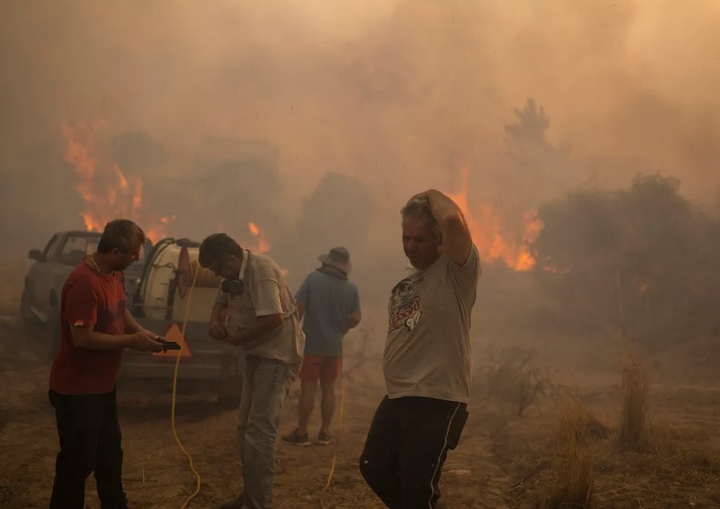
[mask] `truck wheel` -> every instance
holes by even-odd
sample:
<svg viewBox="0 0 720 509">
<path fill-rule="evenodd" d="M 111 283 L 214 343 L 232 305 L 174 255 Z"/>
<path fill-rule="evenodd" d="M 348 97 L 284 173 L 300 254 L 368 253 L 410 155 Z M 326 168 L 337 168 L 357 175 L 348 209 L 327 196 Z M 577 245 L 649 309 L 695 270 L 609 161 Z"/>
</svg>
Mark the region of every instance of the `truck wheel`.
<svg viewBox="0 0 720 509">
<path fill-rule="evenodd" d="M 32 293 L 25 287 L 22 294 L 21 298 L 20 307 L 20 312 L 22 321 L 28 324 L 32 324 L 37 323 L 37 319 L 32 310 Z"/>
<path fill-rule="evenodd" d="M 60 345 L 61 337 L 61 332 L 60 313 L 58 307 L 52 307 L 50 310 L 48 322 L 46 324 L 46 339 L 48 346 L 47 352 L 49 360 L 54 360 Z"/>
</svg>

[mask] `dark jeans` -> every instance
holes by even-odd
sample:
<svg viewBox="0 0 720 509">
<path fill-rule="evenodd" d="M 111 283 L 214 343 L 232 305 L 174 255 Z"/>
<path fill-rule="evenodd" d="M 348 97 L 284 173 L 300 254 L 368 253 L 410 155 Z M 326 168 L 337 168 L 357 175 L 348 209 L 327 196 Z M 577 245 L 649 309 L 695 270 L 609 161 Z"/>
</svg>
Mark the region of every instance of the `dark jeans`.
<svg viewBox="0 0 720 509">
<path fill-rule="evenodd" d="M 377 409 L 371 425 L 360 461 L 360 470 L 367 483 L 389 509 L 433 509 L 440 497 L 439 482 L 442 468 L 448 452 L 457 446 L 468 416 L 466 404 L 423 397 L 408 397 L 389 399 L 386 395 Z"/>
<path fill-rule="evenodd" d="M 94 471 L 98 494 L 102 509 L 127 509 L 127 501 L 122 485 L 122 470 L 123 452 L 121 446 L 121 431 L 119 427 L 115 392 L 98 395 L 62 395 L 50 390 L 49 395 L 50 402 L 55 409 L 60 447 L 56 460 L 56 469 L 50 505 L 50 509 L 84 509 L 85 481 Z"/>
</svg>

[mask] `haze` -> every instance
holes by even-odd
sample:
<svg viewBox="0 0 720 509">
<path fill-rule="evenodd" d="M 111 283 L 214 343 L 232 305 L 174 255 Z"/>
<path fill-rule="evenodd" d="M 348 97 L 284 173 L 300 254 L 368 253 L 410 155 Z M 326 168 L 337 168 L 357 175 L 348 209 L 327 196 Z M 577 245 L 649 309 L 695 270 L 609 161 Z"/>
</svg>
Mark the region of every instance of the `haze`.
<svg viewBox="0 0 720 509">
<path fill-rule="evenodd" d="M 720 0 L 268 0 L 0 0 L 0 387 L 0 507 L 48 507 L 58 446 L 57 428 L 48 401 L 48 375 L 59 337 L 58 265 L 29 275 L 29 249 L 42 249 L 55 231 L 101 227 L 112 217 L 130 217 L 156 240 L 164 236 L 197 240 L 223 230 L 254 251 L 267 252 L 283 270 L 293 293 L 330 247 L 347 246 L 361 299 L 362 321 L 343 339 L 335 445 L 325 449 L 278 446 L 275 508 L 331 507 L 378 508 L 381 504 L 360 475 L 358 459 L 377 405 L 386 393 L 383 371 L 388 297 L 408 266 L 401 247 L 400 208 L 413 195 L 432 187 L 451 194 L 464 211 L 483 265 L 471 321 L 473 377 L 468 420 L 457 450 L 450 451 L 442 476 L 443 506 L 457 509 L 687 507 L 720 507 L 720 270 Z M 210 310 L 213 287 L 180 299 L 172 263 L 154 258 L 131 302 L 138 318 L 174 316 L 146 323 L 156 333 L 186 341 L 175 385 L 162 359 L 148 371 L 129 368 L 118 382 L 123 437 L 125 488 L 134 507 L 178 507 L 196 486 L 175 440 L 181 436 L 203 481 L 196 507 L 214 507 L 239 490 L 236 406 L 222 408 L 237 385 L 232 360 L 203 343 L 204 305 Z M 302 385 L 298 380 L 288 394 L 278 433 L 293 431 Z M 308 429 L 312 440 L 320 427 L 320 403 Z M 88 484 L 87 503 L 99 506 Z M 201 371 L 212 378 L 192 383 Z"/>
<path fill-rule="evenodd" d="M 22 253 L 43 243 L 53 230 L 81 226 L 82 198 L 70 189 L 77 176 L 63 160 L 63 124 L 104 119 L 109 133 L 146 132 L 163 146 L 168 158 L 151 169 L 151 175 L 169 180 L 198 173 L 193 165 L 200 146 L 209 137 L 264 141 L 280 147 L 279 170 L 283 186 L 258 196 L 284 218 L 295 218 L 302 203 L 328 171 L 344 173 L 370 188 L 375 209 L 368 236 L 402 263 L 396 226 L 398 209 L 409 196 L 428 187 L 459 192 L 461 166 L 469 167 L 469 201 L 489 203 L 511 220 L 574 187 L 589 182 L 601 185 L 626 185 L 637 172 L 657 172 L 680 177 L 684 194 L 713 207 L 720 196 L 717 167 L 720 162 L 720 59 L 719 6 L 710 0 L 681 5 L 667 1 L 575 2 L 569 0 L 447 1 L 308 1 L 258 2 L 221 0 L 208 4 L 166 1 L 132 2 L 83 2 L 18 0 L 4 2 L 1 8 L 0 171 L 6 184 L 2 199 L 4 250 Z M 511 171 L 503 127 L 516 121 L 513 112 L 531 98 L 550 116 L 546 142 L 556 150 L 554 160 L 537 156 L 524 171 Z M 220 216 L 194 225 L 175 223 L 172 235 L 200 235 L 234 219 Z M 309 257 L 343 241 L 343 232 L 327 232 L 316 245 L 300 247 Z M 248 217 L 239 204 L 238 221 L 271 222 L 263 217 Z M 212 193 L 197 200 L 213 202 Z M 372 249 L 355 251 L 368 256 Z"/>
</svg>

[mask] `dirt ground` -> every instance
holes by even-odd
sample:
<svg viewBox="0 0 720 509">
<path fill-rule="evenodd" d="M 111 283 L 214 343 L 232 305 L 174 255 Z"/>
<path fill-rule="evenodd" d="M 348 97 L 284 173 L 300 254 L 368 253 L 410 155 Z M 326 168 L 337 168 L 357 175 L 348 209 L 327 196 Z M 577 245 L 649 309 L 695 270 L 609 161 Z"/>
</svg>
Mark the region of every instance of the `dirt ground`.
<svg viewBox="0 0 720 509">
<path fill-rule="evenodd" d="M 582 342 L 556 339 L 532 344 L 538 355 L 525 367 L 516 368 L 503 390 L 498 389 L 502 352 L 513 352 L 516 357 L 529 350 L 526 342 L 480 338 L 476 347 L 478 359 L 469 420 L 459 447 L 449 455 L 442 477 L 443 500 L 448 508 L 535 508 L 547 498 L 557 480 L 553 469 L 561 449 L 557 437 L 558 421 L 568 400 L 582 405 L 597 418 L 603 431 L 592 442 L 593 479 L 592 507 L 609 509 L 642 508 L 720 508 L 720 440 L 717 435 L 720 423 L 720 376 L 717 371 L 717 338 L 661 355 L 642 357 L 650 379 L 647 446 L 640 450 L 620 450 L 616 438 L 622 399 L 620 365 L 625 350 L 612 339 Z M 54 417 L 46 395 L 49 364 L 36 331 L 18 323 L 16 307 L 11 303 L 0 310 L 0 508 L 46 508 L 52 481 L 57 442 Z M 342 437 L 338 446 L 297 448 L 278 443 L 274 505 L 279 509 L 320 508 L 320 495 L 330 471 L 334 452 L 338 455 L 332 483 L 324 499 L 327 508 L 382 508 L 358 472 L 357 461 L 376 404 L 383 395 L 379 358 L 369 358 L 346 377 Z M 195 488 L 195 481 L 171 431 L 169 395 L 146 396 L 126 395 L 119 400 L 125 452 L 124 481 L 133 509 L 180 508 Z M 221 408 L 211 401 L 182 399 L 176 411 L 177 431 L 201 478 L 201 491 L 188 508 L 211 508 L 241 490 L 235 446 L 236 411 Z M 520 417 L 512 404 L 519 388 L 542 388 Z M 281 431 L 292 429 L 297 409 L 296 391 L 287 401 Z M 88 482 L 87 508 L 99 509 L 91 478 Z"/>
</svg>

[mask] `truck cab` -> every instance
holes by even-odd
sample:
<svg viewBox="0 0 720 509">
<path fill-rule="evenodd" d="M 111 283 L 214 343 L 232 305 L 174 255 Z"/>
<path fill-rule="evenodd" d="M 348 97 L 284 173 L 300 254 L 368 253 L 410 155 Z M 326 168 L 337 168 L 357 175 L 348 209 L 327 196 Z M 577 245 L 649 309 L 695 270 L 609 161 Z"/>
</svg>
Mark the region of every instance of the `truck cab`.
<svg viewBox="0 0 720 509">
<path fill-rule="evenodd" d="M 180 356 L 177 384 L 177 394 L 211 395 L 224 404 L 236 404 L 241 395 L 244 358 L 240 349 L 212 340 L 208 334 L 208 323 L 220 280 L 198 264 L 199 243 L 185 239 L 165 238 L 153 245 L 150 241 L 145 245 L 140 260 L 125 268 L 126 307 L 141 325 L 166 339 L 181 344 L 181 350 L 150 354 L 126 349 L 118 383 L 118 392 L 168 392 L 172 391 L 176 358 Z M 21 303 L 21 312 L 23 320 L 43 325 L 44 333 L 39 335 L 46 343 L 48 355 L 54 359 L 60 339 L 60 299 L 63 286 L 68 276 L 87 254 L 95 252 L 101 233 L 73 230 L 55 233 L 42 251 L 33 248 L 27 256 L 35 262 L 27 272 Z"/>
<path fill-rule="evenodd" d="M 66 279 L 75 267 L 82 261 L 85 256 L 94 252 L 102 235 L 97 232 L 71 230 L 55 233 L 48 242 L 43 250 L 33 249 L 29 251 L 28 258 L 34 261 L 26 274 L 21 302 L 21 314 L 24 320 L 47 324 L 59 317 L 61 291 Z M 152 243 L 148 240 L 141 253 L 140 260 L 132 264 L 125 270 L 126 282 L 126 293 L 131 296 L 139 282 L 146 253 L 152 248 Z"/>
</svg>

